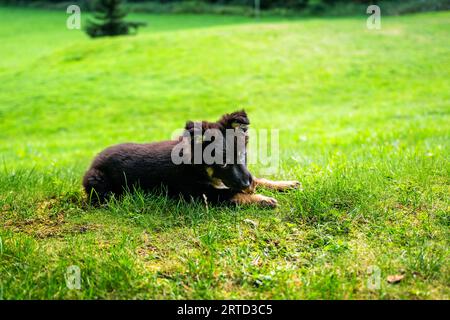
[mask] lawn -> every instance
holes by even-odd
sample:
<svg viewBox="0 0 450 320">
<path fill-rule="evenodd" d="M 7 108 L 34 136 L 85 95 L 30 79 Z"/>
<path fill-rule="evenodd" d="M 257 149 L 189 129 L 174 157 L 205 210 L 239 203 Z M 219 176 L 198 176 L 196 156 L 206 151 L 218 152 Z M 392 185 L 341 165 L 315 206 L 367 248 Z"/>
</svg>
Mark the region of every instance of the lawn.
<svg viewBox="0 0 450 320">
<path fill-rule="evenodd" d="M 0 299 L 180 299 L 266 298 L 275 299 L 449 299 L 450 137 L 450 12 L 383 18 L 381 31 L 366 30 L 366 17 L 292 19 L 181 15 L 133 15 L 150 24 L 136 36 L 91 40 L 81 31 L 65 29 L 66 12 L 0 8 Z M 131 195 L 100 208 L 88 206 L 80 180 L 95 154 L 111 144 L 130 141 L 143 142 L 167 139 L 188 120 L 216 120 L 221 114 L 243 108 L 247 111 L 254 129 L 279 129 L 280 171 L 267 178 L 299 179 L 303 188 L 281 194 L 261 193 L 277 197 L 280 206 L 273 210 L 254 207 L 207 207 L 201 202 L 181 202 L 154 195 Z M 81 271 L 81 290 L 68 289 L 65 279 L 66 269 L 74 264 Z M 395 274 L 404 278 L 394 285 L 386 280 Z M 263 168 L 257 163 L 250 168 L 257 176 Z"/>
</svg>

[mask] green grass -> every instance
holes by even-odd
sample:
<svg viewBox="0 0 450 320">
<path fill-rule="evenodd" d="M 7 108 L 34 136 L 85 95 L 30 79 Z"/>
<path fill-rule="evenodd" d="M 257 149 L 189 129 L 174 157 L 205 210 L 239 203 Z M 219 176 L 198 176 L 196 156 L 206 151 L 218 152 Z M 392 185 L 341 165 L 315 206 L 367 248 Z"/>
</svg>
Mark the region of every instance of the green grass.
<svg viewBox="0 0 450 320">
<path fill-rule="evenodd" d="M 177 298 L 426 299 L 449 298 L 449 227 L 450 41 L 449 12 L 383 18 L 380 32 L 365 29 L 366 17 L 291 20 L 182 15 L 173 16 L 135 15 L 150 24 L 137 36 L 90 40 L 80 31 L 65 30 L 65 12 L 0 8 L 0 161 L 0 291 L 5 299 L 58 299 Z M 87 206 L 80 179 L 95 154 L 111 144 L 129 141 L 143 142 L 167 139 L 189 119 L 217 119 L 222 113 L 245 107 L 255 129 L 280 129 L 280 172 L 272 177 L 300 179 L 304 189 L 274 195 L 281 205 L 276 209 L 206 207 L 201 203 L 179 202 L 156 196 L 137 194 L 99 208 Z M 68 290 L 63 276 L 70 264 L 81 267 L 81 290 Z M 368 288 L 369 268 L 375 266 L 381 271 L 380 289 Z M 388 284 L 386 277 L 398 274 L 406 276 L 399 284 Z M 257 176 L 262 168 L 256 164 L 250 168 Z"/>
</svg>

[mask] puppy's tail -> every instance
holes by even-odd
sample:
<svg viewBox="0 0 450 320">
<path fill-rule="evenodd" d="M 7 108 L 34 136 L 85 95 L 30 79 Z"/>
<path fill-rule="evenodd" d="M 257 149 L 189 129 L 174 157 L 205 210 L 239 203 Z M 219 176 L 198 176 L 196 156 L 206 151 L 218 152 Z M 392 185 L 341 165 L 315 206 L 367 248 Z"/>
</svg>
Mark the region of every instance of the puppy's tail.
<svg viewBox="0 0 450 320">
<path fill-rule="evenodd" d="M 89 201 L 92 204 L 97 204 L 102 203 L 111 195 L 112 191 L 108 180 L 103 172 L 95 168 L 90 168 L 86 173 L 83 179 L 83 185 Z"/>
</svg>

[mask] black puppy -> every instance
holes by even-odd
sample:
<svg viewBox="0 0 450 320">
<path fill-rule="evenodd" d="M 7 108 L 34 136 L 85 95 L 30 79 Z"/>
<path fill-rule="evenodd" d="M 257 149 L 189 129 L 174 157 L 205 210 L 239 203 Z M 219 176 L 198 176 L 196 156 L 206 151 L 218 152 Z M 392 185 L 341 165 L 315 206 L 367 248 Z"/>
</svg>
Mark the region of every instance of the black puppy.
<svg viewBox="0 0 450 320">
<path fill-rule="evenodd" d="M 96 157 L 83 179 L 84 189 L 92 202 L 102 202 L 113 194 L 120 195 L 126 190 L 132 191 L 137 187 L 147 191 L 154 190 L 162 186 L 166 189 L 169 195 L 198 198 L 204 197 L 211 202 L 230 202 L 240 204 L 257 203 L 264 206 L 276 207 L 277 203 L 275 199 L 253 193 L 257 185 L 279 190 L 295 187 L 300 183 L 293 181 L 271 181 L 252 177 L 246 166 L 246 149 L 248 140 L 247 129 L 250 122 L 245 111 L 238 111 L 221 117 L 217 122 L 197 122 L 187 121 L 185 128 L 185 134 L 177 140 L 159 142 L 147 144 L 124 143 L 107 148 Z M 203 154 L 209 148 L 213 161 L 203 158 Z M 206 137 L 209 132 L 213 134 Z M 229 137 L 230 132 L 234 134 Z"/>
</svg>

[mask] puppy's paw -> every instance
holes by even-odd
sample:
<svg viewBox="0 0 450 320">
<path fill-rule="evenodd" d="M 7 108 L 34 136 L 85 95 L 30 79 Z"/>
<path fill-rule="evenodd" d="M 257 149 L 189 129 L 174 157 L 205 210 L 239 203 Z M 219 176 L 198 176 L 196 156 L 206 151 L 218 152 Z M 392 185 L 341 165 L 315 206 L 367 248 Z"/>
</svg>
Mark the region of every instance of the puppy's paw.
<svg viewBox="0 0 450 320">
<path fill-rule="evenodd" d="M 298 181 L 285 181 L 285 189 L 300 189 L 301 187 L 301 183 Z"/>
<path fill-rule="evenodd" d="M 260 187 L 269 189 L 277 191 L 284 191 L 290 189 L 294 189 L 301 188 L 301 185 L 299 181 L 289 181 L 291 180 L 283 181 L 274 181 L 262 178 L 258 179 L 255 179 L 255 184 Z"/>
<path fill-rule="evenodd" d="M 274 198 L 260 195 L 260 197 L 258 200 L 258 204 L 263 207 L 274 208 L 278 206 L 278 203 L 276 199 Z"/>
<path fill-rule="evenodd" d="M 301 185 L 299 181 L 277 181 L 272 184 L 272 189 L 279 191 L 285 191 L 291 189 L 297 189 L 301 188 Z"/>
<path fill-rule="evenodd" d="M 237 193 L 231 200 L 232 203 L 240 205 L 256 204 L 262 207 L 275 208 L 277 205 L 277 200 L 273 198 L 269 197 L 259 194 L 253 194 Z"/>
</svg>

